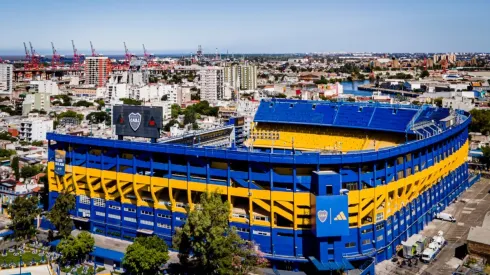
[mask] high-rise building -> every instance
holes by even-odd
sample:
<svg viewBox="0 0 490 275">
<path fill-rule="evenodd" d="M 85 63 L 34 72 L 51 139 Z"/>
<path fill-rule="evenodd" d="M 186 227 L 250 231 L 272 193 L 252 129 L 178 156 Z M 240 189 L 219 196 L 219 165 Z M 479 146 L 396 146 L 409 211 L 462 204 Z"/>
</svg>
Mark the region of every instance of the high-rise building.
<svg viewBox="0 0 490 275">
<path fill-rule="evenodd" d="M 12 85 L 13 71 L 13 65 L 9 64 L 0 64 L 0 95 L 6 95 L 10 96 L 12 93 L 12 89 L 13 83 Z"/>
<path fill-rule="evenodd" d="M 201 70 L 200 73 L 201 78 L 200 79 L 201 90 L 200 94 L 201 100 L 205 100 L 211 103 L 223 99 L 224 85 L 224 71 L 222 67 L 218 67 L 214 66 L 215 67 L 207 67 Z"/>
<path fill-rule="evenodd" d="M 224 68 L 224 82 L 229 84 L 229 85 L 232 89 L 236 90 L 240 89 L 240 70 L 239 66 L 235 65 L 231 66 L 228 66 Z"/>
<path fill-rule="evenodd" d="M 235 65 L 229 66 L 224 68 L 224 82 L 229 84 L 231 88 L 235 89 L 246 90 L 255 90 L 257 87 L 257 67 L 253 65 Z"/>
<path fill-rule="evenodd" d="M 85 70 L 85 76 L 86 80 L 85 84 L 96 85 L 97 87 L 101 87 L 105 86 L 109 76 L 111 66 L 110 61 L 108 57 L 87 57 L 85 63 L 86 61 Z"/>
<path fill-rule="evenodd" d="M 243 90 L 253 90 L 257 89 L 257 67 L 253 65 L 243 65 L 245 66 L 240 66 L 240 89 Z"/>
</svg>

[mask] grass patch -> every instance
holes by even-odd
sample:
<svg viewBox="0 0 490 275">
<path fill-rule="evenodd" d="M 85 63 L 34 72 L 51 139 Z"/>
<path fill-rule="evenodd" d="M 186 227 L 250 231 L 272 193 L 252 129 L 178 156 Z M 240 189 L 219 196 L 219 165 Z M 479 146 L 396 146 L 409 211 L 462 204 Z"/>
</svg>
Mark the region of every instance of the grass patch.
<svg viewBox="0 0 490 275">
<path fill-rule="evenodd" d="M 20 255 L 15 256 L 13 253 L 7 252 L 7 253 L 6 257 L 0 254 L 0 264 L 3 264 L 4 262 L 8 264 L 13 262 L 14 263 L 18 264 L 20 260 Z M 33 260 L 36 262 L 40 262 L 42 258 L 42 256 L 26 251 L 22 256 L 22 261 L 27 264 L 31 262 Z"/>
<path fill-rule="evenodd" d="M 72 271 L 73 269 L 73 267 L 62 267 L 61 270 L 62 271 L 66 273 L 75 273 L 81 275 L 89 275 L 94 274 L 94 268 L 91 266 L 88 267 L 86 272 L 85 273 L 83 272 L 84 266 L 82 266 L 80 267 L 74 271 Z M 103 267 L 97 267 L 97 269 L 96 273 L 100 272 L 105 270 L 105 268 Z"/>
</svg>

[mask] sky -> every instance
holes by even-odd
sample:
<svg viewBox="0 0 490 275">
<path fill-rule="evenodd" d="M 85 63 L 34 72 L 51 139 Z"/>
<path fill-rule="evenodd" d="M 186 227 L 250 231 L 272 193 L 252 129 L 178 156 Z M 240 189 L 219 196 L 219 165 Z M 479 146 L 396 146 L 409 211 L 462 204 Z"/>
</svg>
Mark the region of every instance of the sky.
<svg viewBox="0 0 490 275">
<path fill-rule="evenodd" d="M 217 47 L 221 53 L 272 53 L 344 52 L 490 52 L 490 22 L 487 18 L 490 7 L 490 0 L 295 0 L 130 0 L 24 0 L 20 1 L 0 1 L 0 54 L 24 54 L 23 42 L 31 42 L 38 53 L 50 55 L 52 41 L 61 54 L 72 54 L 71 40 L 74 40 L 79 52 L 90 54 L 90 40 L 98 52 L 104 54 L 124 53 L 124 41 L 132 53 L 141 54 L 143 43 L 150 52 L 157 54 L 195 52 L 200 44 L 205 53 L 214 53 Z"/>
</svg>

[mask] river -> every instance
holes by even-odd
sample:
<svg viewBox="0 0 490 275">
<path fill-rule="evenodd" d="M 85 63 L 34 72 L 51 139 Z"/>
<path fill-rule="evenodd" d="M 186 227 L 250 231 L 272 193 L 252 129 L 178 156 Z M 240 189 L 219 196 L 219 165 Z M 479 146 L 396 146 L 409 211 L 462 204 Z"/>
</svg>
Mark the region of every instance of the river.
<svg viewBox="0 0 490 275">
<path fill-rule="evenodd" d="M 368 84 L 369 82 L 369 80 L 366 80 L 362 81 L 347 81 L 341 82 L 343 89 L 344 94 L 349 94 L 357 96 L 371 96 L 372 94 L 372 92 L 366 91 L 362 91 L 358 90 L 358 86 L 361 85 Z"/>
</svg>

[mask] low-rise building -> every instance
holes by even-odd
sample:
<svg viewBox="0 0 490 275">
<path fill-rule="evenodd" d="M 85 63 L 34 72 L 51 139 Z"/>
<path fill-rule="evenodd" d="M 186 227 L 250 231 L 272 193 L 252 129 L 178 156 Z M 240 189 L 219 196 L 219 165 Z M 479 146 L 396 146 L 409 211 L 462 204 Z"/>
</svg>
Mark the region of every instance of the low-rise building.
<svg viewBox="0 0 490 275">
<path fill-rule="evenodd" d="M 43 93 L 39 93 L 27 94 L 22 104 L 22 114 L 23 116 L 27 116 L 31 111 L 35 110 L 39 111 L 43 110 L 49 113 L 51 109 L 50 100 L 50 95 L 49 93 L 41 92 Z"/>
</svg>

